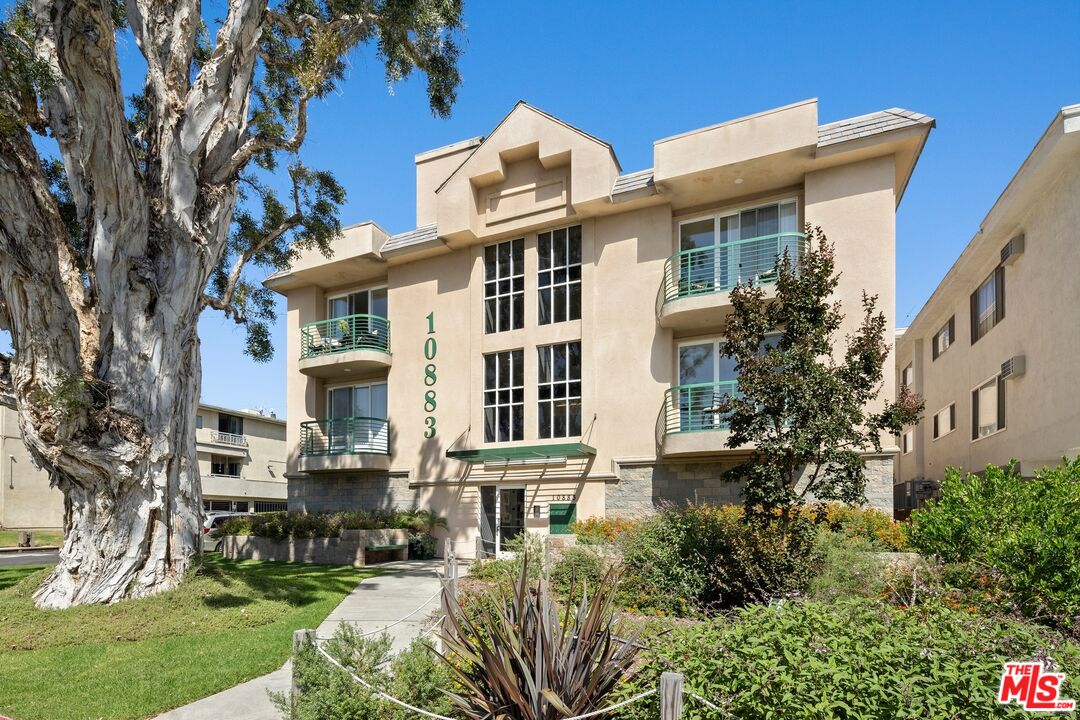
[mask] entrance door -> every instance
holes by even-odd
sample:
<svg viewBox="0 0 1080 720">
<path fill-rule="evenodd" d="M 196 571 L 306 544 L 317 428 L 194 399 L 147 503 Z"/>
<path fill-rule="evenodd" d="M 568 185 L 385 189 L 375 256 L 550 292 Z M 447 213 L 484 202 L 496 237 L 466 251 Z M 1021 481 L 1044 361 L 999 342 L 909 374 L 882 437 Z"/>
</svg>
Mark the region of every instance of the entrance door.
<svg viewBox="0 0 1080 720">
<path fill-rule="evenodd" d="M 525 532 L 525 512 L 526 508 L 525 489 L 520 487 L 481 486 L 480 530 L 485 555 L 506 556 L 508 542 L 519 537 Z"/>
</svg>

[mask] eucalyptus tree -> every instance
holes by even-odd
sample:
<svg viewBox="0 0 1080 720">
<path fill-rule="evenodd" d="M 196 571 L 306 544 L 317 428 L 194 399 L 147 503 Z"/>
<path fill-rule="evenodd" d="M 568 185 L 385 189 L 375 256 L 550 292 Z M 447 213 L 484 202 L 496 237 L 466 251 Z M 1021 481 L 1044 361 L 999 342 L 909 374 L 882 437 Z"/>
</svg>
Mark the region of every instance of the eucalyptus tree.
<svg viewBox="0 0 1080 720">
<path fill-rule="evenodd" d="M 246 351 L 257 359 L 268 359 L 272 297 L 244 275 L 246 266 L 284 267 L 304 248 L 324 251 L 340 230 L 337 214 L 345 193 L 332 174 L 305 166 L 298 155 L 307 135 L 309 106 L 341 88 L 352 52 L 369 45 L 392 84 L 416 71 L 425 72 L 429 106 L 436 115 L 447 116 L 456 95 L 462 21 L 460 0 L 228 0 L 205 8 L 196 0 L 22 0 L 11 9 L 0 31 L 0 319 L 10 331 L 13 352 L 0 358 L 0 392 L 15 407 L 28 450 L 64 495 L 66 536 L 58 564 L 34 596 L 39 606 L 58 607 L 147 596 L 180 583 L 197 549 L 202 505 L 193 429 L 201 378 L 197 322 L 209 307 L 247 328 Z M 132 43 L 142 57 L 136 95 L 124 98 L 117 43 Z"/>
</svg>

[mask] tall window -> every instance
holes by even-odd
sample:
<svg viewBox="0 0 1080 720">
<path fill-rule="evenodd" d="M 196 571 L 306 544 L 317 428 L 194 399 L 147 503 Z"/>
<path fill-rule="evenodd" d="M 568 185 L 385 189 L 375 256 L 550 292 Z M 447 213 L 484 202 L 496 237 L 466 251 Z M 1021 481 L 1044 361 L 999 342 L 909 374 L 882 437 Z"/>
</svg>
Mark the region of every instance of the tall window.
<svg viewBox="0 0 1080 720">
<path fill-rule="evenodd" d="M 914 448 L 914 434 L 913 430 L 907 430 L 902 435 L 902 450 L 903 454 L 909 454 Z"/>
<path fill-rule="evenodd" d="M 388 434 L 387 383 L 374 383 L 369 384 L 332 388 L 327 391 L 327 402 L 328 418 L 321 429 L 325 433 L 331 452 L 386 452 L 388 445 Z"/>
<path fill-rule="evenodd" d="M 1004 275 L 1004 267 L 999 267 L 991 273 L 971 296 L 970 300 L 971 312 L 971 343 L 975 343 L 1005 317 Z"/>
<path fill-rule="evenodd" d="M 493 333 L 522 328 L 524 319 L 524 239 L 516 239 L 485 247 L 485 262 L 484 287 L 485 333 Z"/>
<path fill-rule="evenodd" d="M 909 363 L 902 371 L 902 380 L 901 378 L 902 385 L 912 388 L 914 379 L 913 365 Z"/>
<path fill-rule="evenodd" d="M 955 336 L 955 315 L 948 320 L 948 321 L 938 332 L 934 338 L 932 352 L 933 359 L 935 360 L 948 349 L 951 345 Z"/>
<path fill-rule="evenodd" d="M 243 417 L 224 413 L 218 413 L 218 432 L 227 433 L 237 435 L 244 435 L 244 426 Z"/>
<path fill-rule="evenodd" d="M 538 322 L 540 325 L 581 319 L 581 225 L 538 234 Z"/>
<path fill-rule="evenodd" d="M 523 350 L 518 349 L 485 355 L 484 416 L 484 432 L 485 442 L 499 442 L 523 439 L 524 384 L 523 379 Z"/>
<path fill-rule="evenodd" d="M 998 377 L 991 379 L 972 391 L 972 441 L 985 437 L 1005 428 L 1006 424 L 1006 408 L 1005 381 Z"/>
<path fill-rule="evenodd" d="M 581 346 L 580 341 L 538 347 L 538 421 L 540 438 L 572 437 L 581 435 Z"/>
<path fill-rule="evenodd" d="M 941 410 L 933 416 L 933 438 L 936 439 L 952 432 L 955 428 L 955 404 L 951 404 Z"/>
<path fill-rule="evenodd" d="M 226 456 L 211 455 L 211 474 L 216 475 L 234 477 L 240 477 L 241 473 L 241 464 L 240 459 Z"/>
</svg>

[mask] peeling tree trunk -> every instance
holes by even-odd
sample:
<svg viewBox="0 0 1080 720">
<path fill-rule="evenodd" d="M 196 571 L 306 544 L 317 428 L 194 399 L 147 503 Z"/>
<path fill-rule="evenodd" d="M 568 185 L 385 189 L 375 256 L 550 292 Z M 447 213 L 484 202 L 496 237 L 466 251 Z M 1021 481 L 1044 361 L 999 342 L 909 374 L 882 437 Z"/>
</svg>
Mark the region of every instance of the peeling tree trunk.
<svg viewBox="0 0 1080 720">
<path fill-rule="evenodd" d="M 200 480 L 195 452 L 194 423 L 199 387 L 199 358 L 196 345 L 176 360 L 182 379 L 165 392 L 159 387 L 152 391 L 158 412 L 147 418 L 148 432 L 136 443 L 109 432 L 102 433 L 96 448 L 82 452 L 68 447 L 64 455 L 49 462 L 52 481 L 65 495 L 65 540 L 58 565 L 34 596 L 39 606 L 61 608 L 74 604 L 114 602 L 171 589 L 181 580 L 197 550 L 201 526 Z M 83 462 L 84 455 L 96 455 L 105 450 L 112 461 L 104 467 Z"/>
</svg>

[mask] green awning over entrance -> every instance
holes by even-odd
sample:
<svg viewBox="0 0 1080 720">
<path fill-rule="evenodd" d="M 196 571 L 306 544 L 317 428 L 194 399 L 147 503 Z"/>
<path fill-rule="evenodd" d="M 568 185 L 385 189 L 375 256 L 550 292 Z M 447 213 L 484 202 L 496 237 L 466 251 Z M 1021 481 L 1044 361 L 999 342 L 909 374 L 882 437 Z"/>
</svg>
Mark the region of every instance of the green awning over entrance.
<svg viewBox="0 0 1080 720">
<path fill-rule="evenodd" d="M 457 450 L 447 450 L 446 457 L 470 463 L 479 463 L 493 461 L 534 460 L 595 456 L 596 449 L 586 444 L 579 443 L 563 443 L 514 447 Z"/>
</svg>

